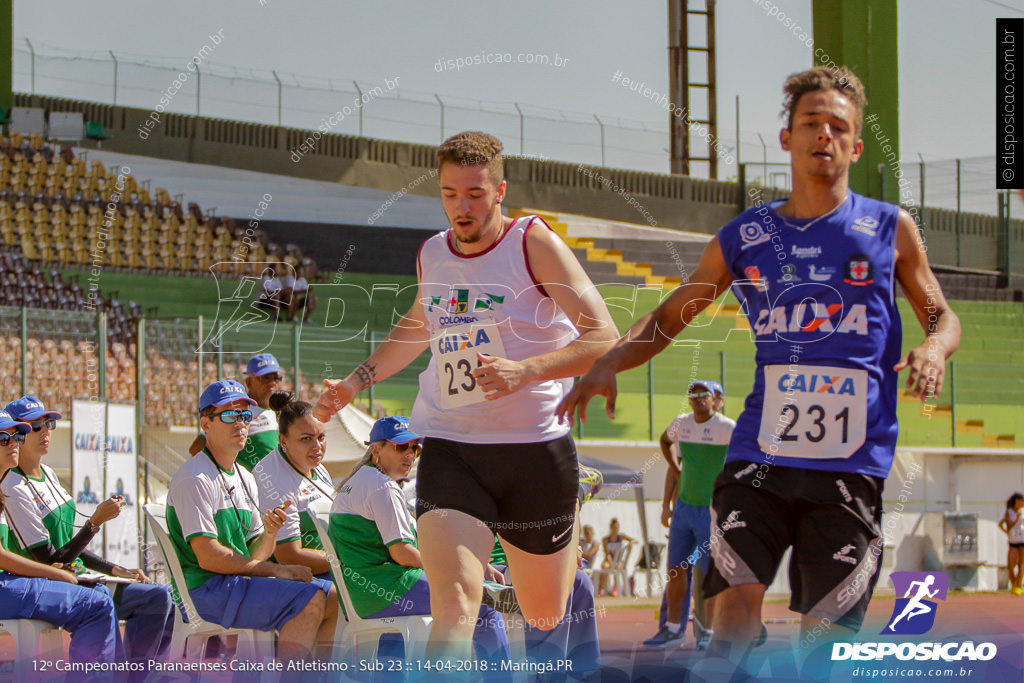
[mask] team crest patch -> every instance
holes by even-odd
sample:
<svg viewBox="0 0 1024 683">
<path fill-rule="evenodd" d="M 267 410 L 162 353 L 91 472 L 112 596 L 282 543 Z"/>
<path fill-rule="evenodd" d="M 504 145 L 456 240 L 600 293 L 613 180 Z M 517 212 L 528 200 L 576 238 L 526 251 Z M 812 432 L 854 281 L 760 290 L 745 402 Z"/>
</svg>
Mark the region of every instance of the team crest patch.
<svg viewBox="0 0 1024 683">
<path fill-rule="evenodd" d="M 448 302 L 448 313 L 459 314 L 468 312 L 469 308 L 469 289 L 459 289 L 453 288 L 451 297 Z"/>
<path fill-rule="evenodd" d="M 756 222 L 751 222 L 741 225 L 739 229 L 741 238 L 743 243 L 741 250 L 745 250 L 751 247 L 768 241 L 770 237 L 764 230 L 761 225 Z"/>
<path fill-rule="evenodd" d="M 844 282 L 851 285 L 860 286 L 868 285 L 873 283 L 873 265 L 865 254 L 856 254 L 851 256 L 844 269 Z"/>
</svg>

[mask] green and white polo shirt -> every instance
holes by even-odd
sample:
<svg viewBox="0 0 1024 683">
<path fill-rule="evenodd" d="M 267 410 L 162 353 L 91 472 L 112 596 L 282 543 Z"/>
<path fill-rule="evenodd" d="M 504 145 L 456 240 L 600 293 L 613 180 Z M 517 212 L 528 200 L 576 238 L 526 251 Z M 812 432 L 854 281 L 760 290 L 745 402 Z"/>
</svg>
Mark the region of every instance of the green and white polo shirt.
<svg viewBox="0 0 1024 683">
<path fill-rule="evenodd" d="M 192 537 L 203 536 L 217 539 L 221 544 L 241 555 L 249 556 L 248 543 L 263 533 L 262 517 L 257 507 L 257 485 L 251 473 L 236 464 L 232 471 L 221 469 L 205 449 L 181 467 L 172 479 L 167 500 L 166 517 L 169 535 L 174 546 L 189 589 L 195 589 L 215 574 L 201 568 L 189 541 Z"/>
<path fill-rule="evenodd" d="M 40 478 L 29 477 L 18 468 L 11 469 L 0 487 L 5 497 L 4 505 L 7 521 L 10 528 L 10 550 L 32 560 L 29 550 L 49 543 L 55 548 L 61 548 L 71 540 L 77 531 L 75 524 L 76 508 L 73 500 L 61 485 L 56 474 L 49 466 L 42 464 L 40 468 L 43 474 Z M 75 564 L 81 564 L 80 558 Z"/>
<path fill-rule="evenodd" d="M 368 617 L 400 599 L 409 591 L 423 573 L 422 569 L 400 565 L 391 558 L 388 547 L 400 541 L 416 545 L 415 521 L 405 504 L 401 489 L 395 481 L 371 466 L 362 466 L 336 494 L 329 521 L 329 534 L 342 567 L 343 576 L 354 607 L 361 617 Z"/>
<path fill-rule="evenodd" d="M 251 472 L 256 465 L 271 451 L 278 446 L 279 438 L 279 430 L 277 416 L 273 410 L 252 405 L 253 418 L 249 425 L 247 441 L 235 461 Z"/>
<path fill-rule="evenodd" d="M 331 477 L 322 463 L 316 467 L 308 478 L 297 470 L 281 452 L 279 448 L 275 448 L 254 467 L 252 473 L 258 484 L 260 510 L 274 509 L 288 499 L 294 503 L 285 510 L 287 519 L 277 538 L 277 544 L 300 540 L 302 548 L 322 550 L 321 544 L 309 511 L 310 504 L 326 501 L 328 505 L 334 496 Z"/>
<path fill-rule="evenodd" d="M 723 467 L 732 433 L 737 422 L 719 413 L 713 413 L 705 422 L 698 422 L 694 413 L 687 413 L 676 418 L 665 431 L 668 439 L 678 444 L 681 467 L 677 490 L 677 500 L 686 505 L 701 507 L 710 506 L 715 480 Z"/>
</svg>

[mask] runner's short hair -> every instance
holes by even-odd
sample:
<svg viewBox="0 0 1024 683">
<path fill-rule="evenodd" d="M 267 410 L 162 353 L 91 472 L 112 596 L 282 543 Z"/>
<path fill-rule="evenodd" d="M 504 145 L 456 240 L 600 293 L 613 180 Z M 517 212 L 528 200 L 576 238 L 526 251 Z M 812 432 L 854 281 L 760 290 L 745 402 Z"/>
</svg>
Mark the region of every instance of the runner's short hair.
<svg viewBox="0 0 1024 683">
<path fill-rule="evenodd" d="M 782 115 L 786 117 L 787 130 L 792 130 L 793 115 L 800 99 L 805 94 L 822 90 L 836 90 L 848 98 L 856 109 L 855 133 L 859 137 L 862 129 L 863 113 L 867 103 L 866 93 L 863 85 L 857 76 L 845 66 L 831 68 L 821 65 L 808 70 L 790 75 L 786 80 L 783 89 L 784 94 Z"/>
<path fill-rule="evenodd" d="M 504 180 L 502 151 L 504 146 L 499 139 L 492 135 L 477 131 L 466 131 L 457 134 L 444 141 L 437 151 L 438 167 L 439 172 L 445 163 L 452 163 L 466 166 L 483 165 L 497 186 Z"/>
</svg>

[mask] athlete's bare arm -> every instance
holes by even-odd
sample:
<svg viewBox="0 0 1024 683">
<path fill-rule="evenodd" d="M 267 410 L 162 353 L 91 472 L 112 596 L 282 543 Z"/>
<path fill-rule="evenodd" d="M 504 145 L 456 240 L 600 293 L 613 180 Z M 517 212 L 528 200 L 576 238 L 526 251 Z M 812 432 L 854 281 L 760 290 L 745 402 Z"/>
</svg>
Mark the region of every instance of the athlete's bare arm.
<svg viewBox="0 0 1024 683">
<path fill-rule="evenodd" d="M 402 319 L 394 326 L 380 346 L 350 374 L 343 380 L 323 380 L 328 389 L 322 393 L 314 411 L 314 415 L 319 421 L 324 421 L 350 403 L 356 394 L 380 382 L 406 367 L 429 346 L 430 335 L 422 304 L 421 287 L 417 287 L 417 299 Z"/>
<path fill-rule="evenodd" d="M 324 551 L 303 547 L 298 539 L 276 544 L 274 551 L 274 559 L 283 564 L 300 564 L 309 567 L 314 574 L 321 574 L 329 572 L 330 568 Z"/>
<path fill-rule="evenodd" d="M 596 361 L 591 369 L 575 386 L 572 392 L 560 403 L 557 413 L 561 420 L 567 417 L 573 424 L 573 414 L 578 408 L 581 421 L 586 421 L 586 407 L 590 399 L 597 395 L 605 396 L 607 416 L 614 419 L 614 409 L 617 392 L 615 374 L 642 364 L 663 350 L 686 326 L 695 317 L 729 287 L 733 279 L 726 265 L 716 236 L 708 245 L 689 281 L 679 287 L 652 312 L 639 319 L 610 351 Z"/>
<path fill-rule="evenodd" d="M 913 310 L 926 334 L 925 341 L 904 356 L 893 369 L 898 372 L 909 366 L 910 370 L 905 387 L 912 390 L 913 395 L 924 401 L 939 395 L 943 384 L 946 361 L 959 346 L 961 333 L 960 321 L 947 302 L 937 280 L 928 263 L 925 247 L 912 217 L 902 208 L 898 217 L 896 241 L 896 276 Z"/>
<path fill-rule="evenodd" d="M 534 275 L 557 305 L 574 324 L 580 336 L 563 348 L 521 361 L 478 355 L 483 364 L 473 372 L 490 401 L 512 393 L 531 383 L 580 375 L 589 370 L 594 360 L 613 346 L 618 334 L 605 302 L 571 251 L 555 233 L 546 229 L 529 230 L 526 239 L 527 256 Z"/>
</svg>

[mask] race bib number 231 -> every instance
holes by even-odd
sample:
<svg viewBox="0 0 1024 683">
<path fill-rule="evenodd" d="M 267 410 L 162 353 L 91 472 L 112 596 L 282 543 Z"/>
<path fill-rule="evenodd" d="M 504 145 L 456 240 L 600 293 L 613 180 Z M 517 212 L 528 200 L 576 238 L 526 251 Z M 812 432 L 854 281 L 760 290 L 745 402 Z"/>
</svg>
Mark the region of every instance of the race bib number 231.
<svg viewBox="0 0 1024 683">
<path fill-rule="evenodd" d="M 803 458 L 849 458 L 864 444 L 866 436 L 868 375 L 865 370 L 824 366 L 794 365 L 771 365 L 764 368 L 765 392 L 758 441 L 761 449 L 784 457 Z"/>
</svg>

